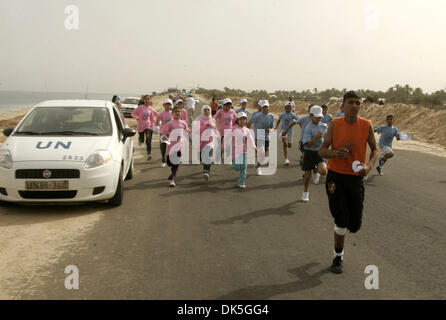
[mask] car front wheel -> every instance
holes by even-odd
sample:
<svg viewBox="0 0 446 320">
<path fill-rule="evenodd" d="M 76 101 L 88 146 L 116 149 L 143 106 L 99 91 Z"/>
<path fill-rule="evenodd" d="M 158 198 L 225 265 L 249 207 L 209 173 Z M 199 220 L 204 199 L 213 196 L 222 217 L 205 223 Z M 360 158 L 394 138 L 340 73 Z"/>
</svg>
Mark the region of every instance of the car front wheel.
<svg viewBox="0 0 446 320">
<path fill-rule="evenodd" d="M 121 169 L 119 175 L 117 187 L 114 195 L 110 200 L 109 198 L 108 204 L 111 206 L 116 207 L 121 205 L 123 200 L 124 190 L 122 174 L 122 167 Z"/>
<path fill-rule="evenodd" d="M 131 164 L 130 164 L 128 172 L 126 176 L 125 180 L 131 180 L 133 177 L 133 158 L 131 161 Z"/>
</svg>

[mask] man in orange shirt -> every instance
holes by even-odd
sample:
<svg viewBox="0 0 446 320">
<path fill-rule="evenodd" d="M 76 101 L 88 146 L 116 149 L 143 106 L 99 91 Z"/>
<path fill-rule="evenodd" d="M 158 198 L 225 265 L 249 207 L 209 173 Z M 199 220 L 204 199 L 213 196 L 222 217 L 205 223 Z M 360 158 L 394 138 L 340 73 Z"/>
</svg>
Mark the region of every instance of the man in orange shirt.
<svg viewBox="0 0 446 320">
<path fill-rule="evenodd" d="M 358 117 L 362 106 L 360 97 L 352 90 L 344 94 L 342 106 L 345 113 L 344 117 L 334 119 L 330 122 L 325 139 L 319 151 L 320 157 L 328 159 L 328 172 L 326 180 L 326 191 L 328 198 L 330 211 L 335 221 L 334 232 L 334 259 L 330 270 L 335 273 L 343 273 L 344 240 L 346 232 L 356 233 L 361 227 L 364 196 L 364 190 L 363 177 L 366 177 L 376 162 L 379 155 L 371 121 Z M 366 164 L 367 144 L 371 150 L 369 160 Z"/>
</svg>

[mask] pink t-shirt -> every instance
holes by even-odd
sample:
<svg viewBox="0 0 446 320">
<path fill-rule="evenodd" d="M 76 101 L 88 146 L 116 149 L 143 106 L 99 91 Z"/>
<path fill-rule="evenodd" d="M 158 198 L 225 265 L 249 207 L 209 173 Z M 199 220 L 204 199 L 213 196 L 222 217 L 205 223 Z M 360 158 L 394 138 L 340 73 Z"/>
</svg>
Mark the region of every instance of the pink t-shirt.
<svg viewBox="0 0 446 320">
<path fill-rule="evenodd" d="M 224 109 L 219 109 L 221 110 L 218 110 L 214 117 L 218 122 L 218 126 L 219 132 L 222 137 L 224 136 L 224 130 L 227 129 L 232 129 L 235 124 L 235 120 L 237 119 L 237 115 L 235 111 L 232 109 L 226 112 Z"/>
<path fill-rule="evenodd" d="M 166 152 L 166 156 L 170 155 L 171 149 L 173 153 L 179 151 L 184 152 L 184 143 L 185 137 L 183 136 L 187 133 L 190 133 L 190 129 L 189 129 L 186 121 L 173 119 L 166 125 L 166 133 L 169 137 L 170 144 L 167 145 Z M 176 131 L 176 129 L 180 129 L 180 132 Z M 175 133 L 171 134 L 175 129 Z M 178 142 L 181 145 L 177 146 Z"/>
<path fill-rule="evenodd" d="M 182 107 L 181 116 L 181 120 L 186 121 L 184 122 L 188 123 L 188 115 L 187 111 L 183 108 Z"/>
<path fill-rule="evenodd" d="M 199 130 L 199 131 L 195 133 L 199 133 L 200 145 L 200 152 L 204 147 L 208 145 L 212 147 L 212 149 L 215 145 L 215 139 L 217 135 L 216 128 L 216 121 L 212 117 L 206 118 L 203 117 L 198 119 L 194 121 L 193 127 L 195 130 Z M 198 121 L 199 125 L 195 125 Z"/>
<path fill-rule="evenodd" d="M 171 111 L 164 111 L 159 114 L 159 118 L 161 123 L 160 130 L 160 134 L 166 135 L 167 133 L 166 128 L 167 124 L 173 120 L 173 116 Z"/>
<path fill-rule="evenodd" d="M 138 119 L 137 122 L 137 128 L 138 132 L 142 132 L 146 130 L 147 129 L 153 130 L 158 114 L 151 106 L 141 105 L 139 107 L 132 112 L 132 118 Z"/>
<path fill-rule="evenodd" d="M 227 136 L 232 138 L 232 159 L 238 158 L 247 153 L 247 148 L 248 142 L 251 147 L 255 147 L 255 142 L 251 130 L 246 127 L 240 127 L 236 123 L 232 131 L 232 136 Z M 228 143 L 226 137 L 223 142 L 223 149 Z M 242 145 L 239 144 L 242 143 Z"/>
</svg>

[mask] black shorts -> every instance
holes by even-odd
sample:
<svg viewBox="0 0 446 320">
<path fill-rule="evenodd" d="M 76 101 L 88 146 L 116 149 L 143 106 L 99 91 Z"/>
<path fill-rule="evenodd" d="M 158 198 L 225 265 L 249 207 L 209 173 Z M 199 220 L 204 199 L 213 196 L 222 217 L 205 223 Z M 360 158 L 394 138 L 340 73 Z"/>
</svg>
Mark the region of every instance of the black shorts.
<svg viewBox="0 0 446 320">
<path fill-rule="evenodd" d="M 360 176 L 340 174 L 329 170 L 326 180 L 326 192 L 328 197 L 331 214 L 335 220 L 335 224 L 340 228 L 347 228 L 351 233 L 355 233 L 361 228 L 362 218 L 364 195 L 364 189 L 363 178 Z"/>
<path fill-rule="evenodd" d="M 323 158 L 319 156 L 318 151 L 304 150 L 303 156 L 302 169 L 304 171 L 310 171 L 316 169 L 318 164 L 325 161 L 324 160 Z"/>
</svg>

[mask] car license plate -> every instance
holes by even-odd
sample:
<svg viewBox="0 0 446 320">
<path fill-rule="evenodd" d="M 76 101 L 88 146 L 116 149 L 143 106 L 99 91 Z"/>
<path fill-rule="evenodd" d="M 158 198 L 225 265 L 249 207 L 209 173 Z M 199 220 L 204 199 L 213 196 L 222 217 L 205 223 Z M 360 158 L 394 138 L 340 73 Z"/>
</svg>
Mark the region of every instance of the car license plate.
<svg viewBox="0 0 446 320">
<path fill-rule="evenodd" d="M 65 180 L 63 181 L 26 181 L 25 184 L 27 190 L 68 190 L 69 188 L 69 181 Z"/>
</svg>

